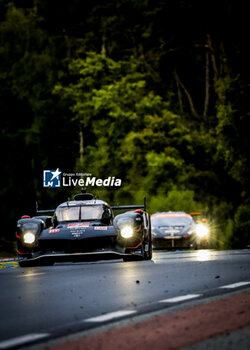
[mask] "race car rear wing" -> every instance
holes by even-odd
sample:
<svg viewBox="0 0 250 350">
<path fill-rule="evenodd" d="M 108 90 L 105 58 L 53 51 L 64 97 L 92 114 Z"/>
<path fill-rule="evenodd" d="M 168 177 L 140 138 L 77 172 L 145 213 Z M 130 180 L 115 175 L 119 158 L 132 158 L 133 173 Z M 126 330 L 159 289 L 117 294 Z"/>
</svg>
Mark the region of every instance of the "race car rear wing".
<svg viewBox="0 0 250 350">
<path fill-rule="evenodd" d="M 146 211 L 146 197 L 144 197 L 144 204 L 138 205 L 122 205 L 112 206 L 110 207 L 114 210 L 127 210 L 132 209 L 130 210 L 137 209 L 144 209 L 142 210 Z"/>
<path fill-rule="evenodd" d="M 144 197 L 144 204 L 138 205 L 122 205 L 112 206 L 110 207 L 114 210 L 129 210 L 144 209 L 142 210 L 146 211 L 146 197 Z M 55 211 L 55 209 L 42 210 L 38 210 L 38 204 L 36 201 L 36 213 L 39 214 L 53 214 Z"/>
<path fill-rule="evenodd" d="M 144 205 L 121 205 L 121 206 L 119 205 L 117 206 L 112 206 L 110 207 L 114 210 L 121 210 L 125 209 L 123 210 L 132 209 L 144 209 Z"/>
<path fill-rule="evenodd" d="M 55 211 L 55 209 L 38 210 L 38 202 L 36 202 L 36 215 L 39 214 L 53 214 Z"/>
<path fill-rule="evenodd" d="M 53 214 L 55 211 L 55 209 L 49 209 L 47 210 L 37 210 L 36 213 L 39 214 Z"/>
<path fill-rule="evenodd" d="M 120 205 L 116 206 L 112 206 L 110 207 L 114 210 L 127 210 L 131 209 L 132 210 L 137 209 L 141 209 L 146 210 L 144 204 L 142 205 L 128 205 L 118 206 Z M 55 211 L 55 209 L 49 209 L 47 210 L 37 210 L 36 213 L 39 214 L 53 214 Z"/>
</svg>

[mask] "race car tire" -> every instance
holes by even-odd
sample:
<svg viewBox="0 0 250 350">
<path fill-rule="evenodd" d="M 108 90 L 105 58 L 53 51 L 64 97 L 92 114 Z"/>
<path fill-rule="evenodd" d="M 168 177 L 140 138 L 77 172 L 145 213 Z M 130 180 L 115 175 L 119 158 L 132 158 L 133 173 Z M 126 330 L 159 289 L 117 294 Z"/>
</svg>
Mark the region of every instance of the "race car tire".
<svg viewBox="0 0 250 350">
<path fill-rule="evenodd" d="M 198 243 L 194 243 L 193 248 L 195 250 L 199 250 L 200 248 Z"/>
<path fill-rule="evenodd" d="M 124 263 L 125 262 L 134 261 L 140 261 L 144 259 L 142 256 L 134 255 L 130 255 L 132 256 L 127 256 L 123 258 Z"/>
<path fill-rule="evenodd" d="M 44 262 L 40 262 L 36 265 L 39 266 L 53 266 L 54 264 L 55 263 L 51 261 L 48 261 Z"/>
<path fill-rule="evenodd" d="M 152 245 L 151 240 L 148 244 L 149 246 L 149 250 L 147 251 L 145 251 L 145 243 L 142 244 L 143 254 L 142 256 L 138 255 L 133 255 L 124 257 L 123 260 L 125 262 L 130 261 L 134 261 L 151 260 L 152 258 Z"/>
<path fill-rule="evenodd" d="M 54 262 L 50 261 L 39 262 L 29 261 L 25 260 L 27 261 L 20 261 L 18 262 L 20 267 L 27 267 L 44 266 L 50 266 L 54 265 Z"/>
<path fill-rule="evenodd" d="M 35 262 L 29 261 L 19 261 L 18 263 L 20 267 L 32 267 L 37 265 L 33 263 Z"/>
<path fill-rule="evenodd" d="M 144 252 L 144 260 L 151 260 L 152 258 L 152 245 L 150 241 L 149 245 L 149 249 L 148 252 Z"/>
</svg>

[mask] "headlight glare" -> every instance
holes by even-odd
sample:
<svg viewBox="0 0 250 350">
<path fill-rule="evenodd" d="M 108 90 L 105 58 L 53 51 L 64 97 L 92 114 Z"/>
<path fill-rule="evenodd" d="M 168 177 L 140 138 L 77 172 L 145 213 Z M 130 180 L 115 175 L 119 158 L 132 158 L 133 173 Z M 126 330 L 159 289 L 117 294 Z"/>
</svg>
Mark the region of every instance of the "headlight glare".
<svg viewBox="0 0 250 350">
<path fill-rule="evenodd" d="M 121 236 L 124 238 L 131 238 L 133 235 L 133 228 L 130 226 L 124 226 L 121 230 Z"/>
<path fill-rule="evenodd" d="M 207 236 L 208 236 L 209 232 L 209 230 L 207 226 L 203 224 L 197 224 L 196 227 L 196 233 L 199 238 L 203 238 Z"/>
<path fill-rule="evenodd" d="M 35 239 L 35 234 L 31 232 L 26 232 L 23 236 L 24 243 L 29 244 L 30 244 L 34 243 Z"/>
</svg>

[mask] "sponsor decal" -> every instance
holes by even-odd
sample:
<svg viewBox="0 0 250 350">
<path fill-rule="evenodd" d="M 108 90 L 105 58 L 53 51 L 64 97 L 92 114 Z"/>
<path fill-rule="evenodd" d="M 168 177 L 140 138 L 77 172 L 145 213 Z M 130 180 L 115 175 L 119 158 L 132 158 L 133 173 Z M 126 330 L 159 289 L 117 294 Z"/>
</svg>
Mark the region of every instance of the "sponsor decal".
<svg viewBox="0 0 250 350">
<path fill-rule="evenodd" d="M 90 225 L 90 223 L 71 223 L 73 224 L 68 224 L 67 227 L 69 228 L 73 227 L 71 228 L 82 227 L 89 227 Z"/>
<path fill-rule="evenodd" d="M 5 262 L 0 262 L 0 269 L 7 268 L 17 268 L 19 266 L 18 263 L 18 262 L 11 261 L 7 261 Z"/>
<path fill-rule="evenodd" d="M 61 185 L 61 172 L 57 167 L 57 170 L 44 170 L 43 173 L 43 187 L 52 187 L 50 188 L 56 187 L 60 187 Z"/>
<path fill-rule="evenodd" d="M 60 231 L 60 229 L 51 229 L 50 228 L 49 233 L 56 233 Z"/>
<path fill-rule="evenodd" d="M 94 230 L 107 230 L 107 226 L 96 226 L 95 225 Z"/>
</svg>

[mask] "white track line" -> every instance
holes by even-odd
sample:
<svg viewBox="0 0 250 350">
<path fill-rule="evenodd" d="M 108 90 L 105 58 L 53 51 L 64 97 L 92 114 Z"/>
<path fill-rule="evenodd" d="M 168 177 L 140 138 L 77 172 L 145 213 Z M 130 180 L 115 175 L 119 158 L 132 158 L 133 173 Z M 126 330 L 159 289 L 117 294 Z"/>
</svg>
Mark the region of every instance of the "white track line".
<svg viewBox="0 0 250 350">
<path fill-rule="evenodd" d="M 87 322 L 101 322 L 114 319 L 117 318 L 129 315 L 136 313 L 138 312 L 135 310 L 121 310 L 119 311 L 113 312 L 98 316 L 89 318 L 82 321 Z"/>
<path fill-rule="evenodd" d="M 3 341 L 0 342 L 0 349 L 7 349 L 14 346 L 19 346 L 25 344 L 25 343 L 40 339 L 48 336 L 50 334 L 46 333 L 32 333 L 34 334 L 29 334 L 22 336 L 18 337 Z"/>
<path fill-rule="evenodd" d="M 202 295 L 200 294 L 190 294 L 188 295 L 180 296 L 166 299 L 158 301 L 161 303 L 173 303 L 177 302 L 191 299 L 196 298 Z"/>
<path fill-rule="evenodd" d="M 223 286 L 219 287 L 220 288 L 228 289 L 235 288 L 250 284 L 250 281 L 243 281 L 245 282 L 240 282 L 236 283 Z"/>
</svg>

